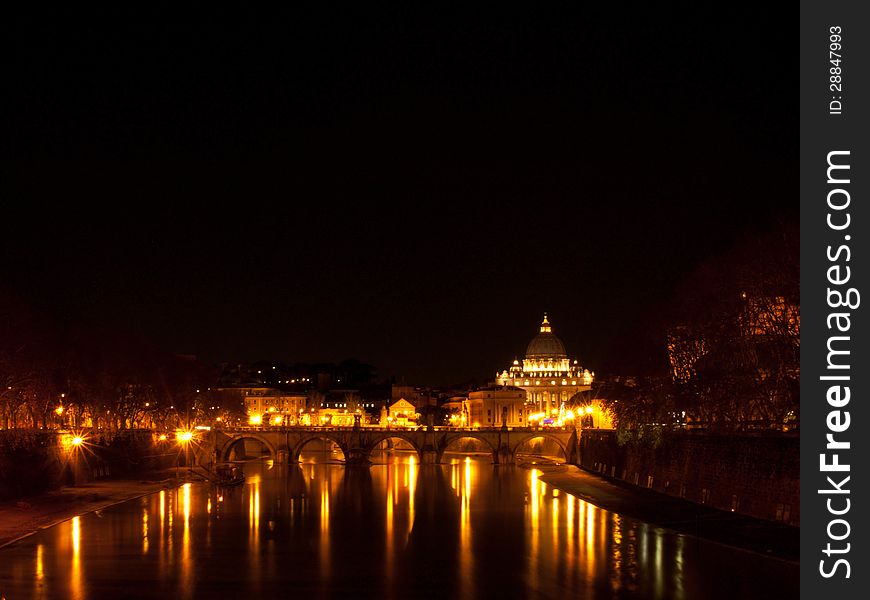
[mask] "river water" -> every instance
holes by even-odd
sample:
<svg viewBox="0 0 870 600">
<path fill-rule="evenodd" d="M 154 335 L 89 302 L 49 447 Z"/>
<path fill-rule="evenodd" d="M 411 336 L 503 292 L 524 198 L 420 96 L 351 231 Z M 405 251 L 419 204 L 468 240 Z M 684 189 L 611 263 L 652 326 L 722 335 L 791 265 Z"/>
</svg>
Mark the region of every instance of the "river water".
<svg viewBox="0 0 870 600">
<path fill-rule="evenodd" d="M 244 485 L 221 491 L 201 482 L 161 492 L 63 522 L 0 550 L 0 595 L 7 600 L 38 598 L 162 598 L 395 598 L 622 598 L 733 599 L 798 597 L 798 566 L 683 535 L 606 511 L 542 483 L 539 470 L 489 464 L 488 458 L 453 456 L 447 465 L 420 466 L 411 455 L 396 451 L 369 468 L 317 463 L 278 465 L 268 461 L 247 462 Z"/>
</svg>

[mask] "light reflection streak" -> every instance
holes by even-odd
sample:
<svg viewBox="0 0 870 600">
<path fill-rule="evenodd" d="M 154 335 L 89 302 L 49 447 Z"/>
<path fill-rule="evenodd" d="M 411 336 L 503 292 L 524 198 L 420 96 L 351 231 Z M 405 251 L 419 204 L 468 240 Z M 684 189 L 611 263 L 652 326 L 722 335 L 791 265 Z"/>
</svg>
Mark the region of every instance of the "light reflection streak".
<svg viewBox="0 0 870 600">
<path fill-rule="evenodd" d="M 258 549 L 259 539 L 260 498 L 260 475 L 254 475 L 249 478 L 250 483 L 249 488 L 248 509 L 249 507 L 249 547 L 252 553 L 256 554 Z"/>
<path fill-rule="evenodd" d="M 44 578 L 44 569 L 43 560 L 44 548 L 43 544 L 38 544 L 36 550 L 36 579 L 41 582 Z"/>
<path fill-rule="evenodd" d="M 161 535 L 164 528 L 165 512 L 165 490 L 161 490 L 159 494 L 159 509 L 160 521 Z"/>
<path fill-rule="evenodd" d="M 181 579 L 181 587 L 184 593 L 184 597 L 188 597 L 192 591 L 191 578 L 192 562 L 191 555 L 190 532 L 191 483 L 185 483 L 182 487 L 182 510 L 184 521 L 183 529 L 182 546 L 181 566 L 182 570 Z"/>
<path fill-rule="evenodd" d="M 320 540 L 320 561 L 321 577 L 326 581 L 330 574 L 330 543 L 329 536 L 330 502 L 329 483 L 328 479 L 324 478 L 321 483 L 321 495 L 320 518 L 321 533 Z"/>
<path fill-rule="evenodd" d="M 143 541 L 142 554 L 147 555 L 149 548 L 149 541 L 148 537 L 149 533 L 149 526 L 148 519 L 149 517 L 147 508 L 143 508 L 142 525 L 142 535 Z"/>
<path fill-rule="evenodd" d="M 664 576 L 662 562 L 662 551 L 663 537 L 661 529 L 655 528 L 654 571 L 653 575 L 655 592 L 657 598 L 662 598 L 664 591 Z"/>
<path fill-rule="evenodd" d="M 472 481 L 471 476 L 471 458 L 466 456 L 462 490 L 460 512 L 460 553 L 461 587 L 463 591 L 462 597 L 471 597 L 473 592 L 473 585 L 472 574 L 474 569 L 472 549 L 470 514 L 470 501 Z"/>
<path fill-rule="evenodd" d="M 575 550 L 574 529 L 574 511 L 575 497 L 569 494 L 566 497 L 566 550 L 565 554 L 568 558 L 567 563 L 567 572 L 573 573 L 575 558 L 574 554 Z"/>
<path fill-rule="evenodd" d="M 70 589 L 72 598 L 79 599 L 84 597 L 83 592 L 81 566 L 81 558 L 80 554 L 81 540 L 80 517 L 76 516 L 71 521 L 72 562 L 71 568 Z"/>
<path fill-rule="evenodd" d="M 168 493 L 167 498 L 167 553 L 170 560 L 170 564 L 174 564 L 173 544 L 174 540 L 173 533 L 173 527 L 174 507 L 173 502 L 174 496 Z"/>
<path fill-rule="evenodd" d="M 647 527 L 647 523 L 641 523 L 639 529 L 639 536 L 637 542 L 639 562 L 643 570 L 647 569 L 648 554 L 647 547 L 648 542 Z"/>
<path fill-rule="evenodd" d="M 681 533 L 676 536 L 676 554 L 674 562 L 674 597 L 678 600 L 682 600 L 684 597 L 684 537 Z"/>
<path fill-rule="evenodd" d="M 553 501 L 552 520 L 553 534 L 551 537 L 551 544 L 553 548 L 553 554 L 556 558 L 558 560 L 563 557 L 565 551 L 559 539 L 559 498 L 555 494 L 557 489 L 553 489 Z"/>
<path fill-rule="evenodd" d="M 392 582 L 394 557 L 393 554 L 393 528 L 394 512 L 393 507 L 394 503 L 393 498 L 393 488 L 391 479 L 395 476 L 393 466 L 388 462 L 386 467 L 387 471 L 387 478 L 386 487 L 387 491 L 386 504 L 386 519 L 385 528 L 386 538 L 385 542 L 386 548 L 385 573 L 387 582 Z"/>
<path fill-rule="evenodd" d="M 595 540 L 595 517 L 599 509 L 594 504 L 586 503 L 585 541 L 585 560 L 587 581 L 591 582 L 595 579 L 596 557 L 594 544 Z"/>
<path fill-rule="evenodd" d="M 615 513 L 611 513 L 612 527 L 612 540 L 613 548 L 612 563 L 613 569 L 611 579 L 611 586 L 614 591 L 619 590 L 622 586 L 623 551 L 622 550 L 623 537 L 622 530 L 622 520 L 621 516 Z"/>
<path fill-rule="evenodd" d="M 407 467 L 409 483 L 409 505 L 408 528 L 408 535 L 410 538 L 410 534 L 413 528 L 415 516 L 415 495 L 417 472 L 416 458 L 412 454 L 409 458 L 408 467 Z"/>
<path fill-rule="evenodd" d="M 607 557 L 607 542 L 606 538 L 607 530 L 607 523 L 609 512 L 599 508 L 597 511 L 597 526 L 596 530 L 597 548 L 596 557 Z"/>
<path fill-rule="evenodd" d="M 532 588 L 536 590 L 538 586 L 539 544 L 540 544 L 539 535 L 540 495 L 540 485 L 539 476 L 542 472 L 537 469 L 530 469 L 530 486 L 529 499 L 531 546 L 528 577 Z"/>
<path fill-rule="evenodd" d="M 164 545 L 166 529 L 165 530 L 166 521 L 165 516 L 166 510 L 165 506 L 166 500 L 166 495 L 165 490 L 160 490 L 158 501 L 159 503 L 159 511 L 160 527 L 158 541 L 158 571 L 161 573 L 165 573 L 165 558 Z"/>
</svg>

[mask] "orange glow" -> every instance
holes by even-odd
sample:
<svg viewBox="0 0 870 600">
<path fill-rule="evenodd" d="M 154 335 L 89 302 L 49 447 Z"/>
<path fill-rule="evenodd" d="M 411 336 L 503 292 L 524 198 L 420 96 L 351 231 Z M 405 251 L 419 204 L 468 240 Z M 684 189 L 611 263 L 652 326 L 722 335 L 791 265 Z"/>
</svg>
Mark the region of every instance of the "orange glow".
<svg viewBox="0 0 870 600">
<path fill-rule="evenodd" d="M 38 580 L 43 580 L 44 576 L 43 556 L 44 548 L 42 544 L 37 544 L 36 567 L 36 576 Z"/>
<path fill-rule="evenodd" d="M 149 541 L 148 537 L 149 533 L 148 518 L 148 513 L 147 509 L 143 508 L 142 527 L 143 546 L 142 550 L 142 554 L 145 555 L 148 553 L 149 545 Z"/>
<path fill-rule="evenodd" d="M 71 522 L 72 559 L 70 585 L 73 598 L 84 598 L 82 580 L 81 557 L 80 555 L 81 540 L 80 517 L 76 515 Z"/>
</svg>

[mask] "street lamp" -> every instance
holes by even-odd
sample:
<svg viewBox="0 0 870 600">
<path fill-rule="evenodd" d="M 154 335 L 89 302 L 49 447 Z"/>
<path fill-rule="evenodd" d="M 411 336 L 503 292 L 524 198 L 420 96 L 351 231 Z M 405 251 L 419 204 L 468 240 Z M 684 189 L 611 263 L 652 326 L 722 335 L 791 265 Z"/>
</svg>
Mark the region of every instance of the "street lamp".
<svg viewBox="0 0 870 600">
<path fill-rule="evenodd" d="M 176 436 L 177 442 L 184 448 L 185 466 L 189 468 L 189 455 L 188 453 L 189 445 L 193 438 L 193 431 L 177 431 Z M 176 464 L 176 479 L 178 476 L 178 458 Z"/>
</svg>

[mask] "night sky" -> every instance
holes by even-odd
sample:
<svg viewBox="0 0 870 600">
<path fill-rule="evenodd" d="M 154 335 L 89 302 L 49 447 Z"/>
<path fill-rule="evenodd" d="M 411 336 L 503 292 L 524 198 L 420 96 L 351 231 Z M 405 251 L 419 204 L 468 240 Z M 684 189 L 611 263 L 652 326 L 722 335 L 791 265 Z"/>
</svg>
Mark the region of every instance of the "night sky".
<svg viewBox="0 0 870 600">
<path fill-rule="evenodd" d="M 739 236 L 763 232 L 775 218 L 798 218 L 798 20 L 759 5 L 741 14 L 709 9 L 622 14 L 595 12 L 485 12 L 414 8 L 388 13 L 295 10 L 281 14 L 205 14 L 173 22 L 138 14 L 42 17 L 16 23 L 9 109 L 4 116 L 1 284 L 61 321 L 115 325 L 146 336 L 165 349 L 214 361 L 336 361 L 353 356 L 419 386 L 486 379 L 523 353 L 546 310 L 571 355 L 593 370 L 614 358 L 615 340 L 630 334 L 697 264 L 732 245 Z"/>
</svg>

